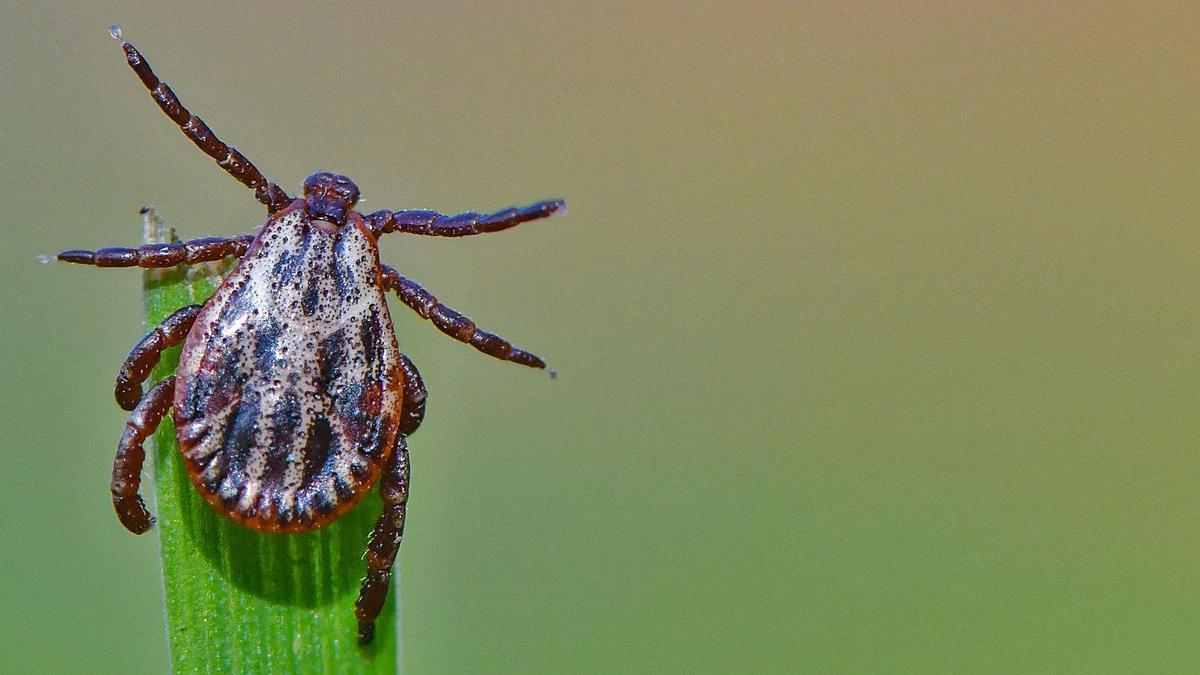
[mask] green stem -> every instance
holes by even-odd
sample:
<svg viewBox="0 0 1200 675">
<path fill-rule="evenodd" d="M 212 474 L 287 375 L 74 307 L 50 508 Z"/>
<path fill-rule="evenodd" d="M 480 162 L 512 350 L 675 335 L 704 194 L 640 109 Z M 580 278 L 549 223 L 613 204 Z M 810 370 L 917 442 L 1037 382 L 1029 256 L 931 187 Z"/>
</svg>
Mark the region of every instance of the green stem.
<svg viewBox="0 0 1200 675">
<path fill-rule="evenodd" d="M 172 667 L 178 673 L 207 672 L 281 672 L 396 673 L 395 592 L 391 593 L 377 627 L 375 643 L 366 649 L 357 647 L 353 605 L 365 567 L 362 558 L 369 532 L 382 509 L 377 494 L 367 496 L 362 504 L 330 526 L 305 534 L 283 535 L 255 532 L 221 516 L 197 494 L 181 463 L 169 414 L 154 437 L 154 461 L 160 546 Z M 201 302 L 210 297 L 233 262 L 146 271 L 144 285 L 147 330 L 180 307 Z M 147 243 L 178 241 L 153 211 L 146 212 L 143 240 Z M 166 351 L 152 378 L 156 382 L 176 370 L 180 349 Z"/>
</svg>

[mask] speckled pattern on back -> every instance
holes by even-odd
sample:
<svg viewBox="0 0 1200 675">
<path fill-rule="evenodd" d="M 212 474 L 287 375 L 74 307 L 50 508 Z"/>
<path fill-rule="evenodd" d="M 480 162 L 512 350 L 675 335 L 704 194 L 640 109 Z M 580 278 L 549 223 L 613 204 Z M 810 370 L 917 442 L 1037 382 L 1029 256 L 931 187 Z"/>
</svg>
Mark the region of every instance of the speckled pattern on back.
<svg viewBox="0 0 1200 675">
<path fill-rule="evenodd" d="M 401 409 L 403 380 L 395 336 L 383 293 L 376 243 L 357 213 L 336 234 L 314 224 L 299 202 L 271 217 L 236 268 L 202 310 L 182 350 L 174 401 L 174 419 L 183 460 L 197 488 L 218 510 L 252 528 L 269 531 L 303 531 L 331 521 L 353 506 L 371 487 L 392 450 Z"/>
</svg>

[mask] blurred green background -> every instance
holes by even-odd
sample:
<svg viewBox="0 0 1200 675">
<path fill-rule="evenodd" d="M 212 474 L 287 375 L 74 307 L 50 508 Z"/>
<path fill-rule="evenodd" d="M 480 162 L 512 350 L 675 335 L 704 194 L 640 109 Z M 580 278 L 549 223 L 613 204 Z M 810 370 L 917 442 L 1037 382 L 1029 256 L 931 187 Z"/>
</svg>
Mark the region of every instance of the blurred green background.
<svg viewBox="0 0 1200 675">
<path fill-rule="evenodd" d="M 383 257 L 483 325 L 544 356 L 562 373 L 558 381 L 477 355 L 394 304 L 399 339 L 432 391 L 427 421 L 413 440 L 414 498 L 400 566 L 405 670 L 433 672 L 1187 671 L 1200 659 L 1200 452 L 1199 116 L 1200 8 L 1184 3 L 1011 3 L 1000 6 L 931 2 L 870 4 L 395 5 L 122 3 L 43 7 L 6 1 L 0 29 L 3 346 L 0 529 L 0 671 L 160 672 L 167 667 L 156 541 L 123 532 L 106 497 L 112 456 L 124 419 L 111 396 L 115 368 L 141 333 L 138 273 L 35 264 L 36 254 L 137 242 L 140 205 L 151 203 L 187 236 L 239 234 L 262 223 L 262 208 L 169 125 L 128 70 L 106 28 L 116 20 L 190 107 L 286 188 L 320 168 L 352 175 L 367 196 L 364 208 L 494 209 L 560 195 L 571 200 L 567 216 L 472 240 L 385 239 Z"/>
</svg>

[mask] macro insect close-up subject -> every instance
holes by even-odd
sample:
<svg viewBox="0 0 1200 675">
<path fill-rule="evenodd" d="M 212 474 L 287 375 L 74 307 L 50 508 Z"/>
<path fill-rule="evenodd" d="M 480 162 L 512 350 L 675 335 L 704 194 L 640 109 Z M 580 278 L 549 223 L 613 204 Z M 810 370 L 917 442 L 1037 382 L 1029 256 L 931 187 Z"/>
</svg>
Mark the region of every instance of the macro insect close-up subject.
<svg viewBox="0 0 1200 675">
<path fill-rule="evenodd" d="M 112 501 L 121 524 L 136 535 L 147 532 L 154 521 L 139 493 L 145 441 L 171 410 L 184 465 L 195 487 L 217 512 L 247 527 L 266 532 L 295 533 L 317 529 L 343 516 L 380 480 L 384 507 L 366 547 L 366 572 L 355 608 L 360 643 L 371 643 L 404 530 L 410 471 L 407 441 L 422 421 L 427 393 L 415 365 L 399 351 L 385 296 L 394 291 L 403 303 L 446 334 L 490 356 L 540 370 L 547 366 L 541 358 L 477 327 L 470 319 L 440 303 L 430 292 L 380 262 L 376 239 L 393 232 L 450 237 L 496 232 L 559 212 L 565 202 L 552 200 L 486 214 L 471 212 L 450 216 L 427 210 L 381 210 L 366 214 L 355 210 L 360 191 L 349 178 L 324 171 L 308 176 L 297 199 L 269 180 L 239 151 L 221 141 L 201 119 L 191 114 L 133 45 L 122 40 L 126 60 L 161 109 L 193 143 L 233 177 L 251 189 L 270 214 L 255 234 L 126 248 L 63 251 L 60 261 L 103 267 L 165 268 L 236 257 L 237 265 L 207 302 L 182 308 L 152 329 L 131 351 L 116 377 L 115 397 L 121 408 L 131 412 L 116 452 L 111 485 Z M 142 387 L 164 350 L 182 344 L 178 370 L 143 394 Z"/>
</svg>

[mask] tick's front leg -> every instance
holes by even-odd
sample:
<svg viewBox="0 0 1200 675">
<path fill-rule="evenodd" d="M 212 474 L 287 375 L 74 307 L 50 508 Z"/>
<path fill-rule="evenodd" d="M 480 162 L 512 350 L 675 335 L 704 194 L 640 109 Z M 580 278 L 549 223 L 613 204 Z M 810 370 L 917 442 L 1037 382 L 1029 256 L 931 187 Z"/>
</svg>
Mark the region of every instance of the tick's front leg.
<svg viewBox="0 0 1200 675">
<path fill-rule="evenodd" d="M 355 607 L 360 645 L 368 645 L 374 640 L 375 622 L 381 611 L 387 596 L 392 574 L 392 569 L 403 536 L 410 475 L 408 450 L 405 436 L 398 433 L 394 450 L 381 479 L 381 494 L 384 504 L 384 511 L 380 516 L 371 535 L 366 553 L 367 569 Z"/>
<path fill-rule="evenodd" d="M 458 237 L 496 232 L 508 229 L 525 222 L 550 216 L 565 208 L 565 200 L 548 200 L 522 207 L 515 207 L 489 214 L 470 212 L 453 215 L 446 215 L 430 210 L 379 211 L 363 216 L 367 224 L 376 237 L 396 231 L 429 236 Z"/>
<path fill-rule="evenodd" d="M 111 489 L 114 506 L 119 519 L 128 530 L 136 534 L 142 534 L 150 528 L 154 520 L 146 508 L 143 499 L 138 493 L 145 454 L 143 447 L 145 440 L 156 430 L 172 403 L 176 378 L 172 376 L 165 379 L 147 393 L 137 405 L 130 416 L 116 452 Z"/>
<path fill-rule="evenodd" d="M 255 235 L 239 235 L 231 238 L 203 238 L 180 243 L 150 244 L 135 248 L 103 248 L 95 251 L 85 250 L 68 250 L 57 255 L 59 261 L 103 267 L 169 268 L 182 264 L 192 264 L 219 260 L 229 256 L 240 257 L 244 255 Z"/>
<path fill-rule="evenodd" d="M 227 173 L 254 191 L 256 199 L 268 207 L 269 212 L 273 213 L 285 207 L 292 200 L 281 187 L 270 181 L 236 148 L 226 145 L 201 119 L 190 112 L 166 83 L 158 78 L 142 54 L 131 43 L 123 42 L 122 47 L 128 63 L 161 109 L 199 149 L 209 156 Z"/>
</svg>

